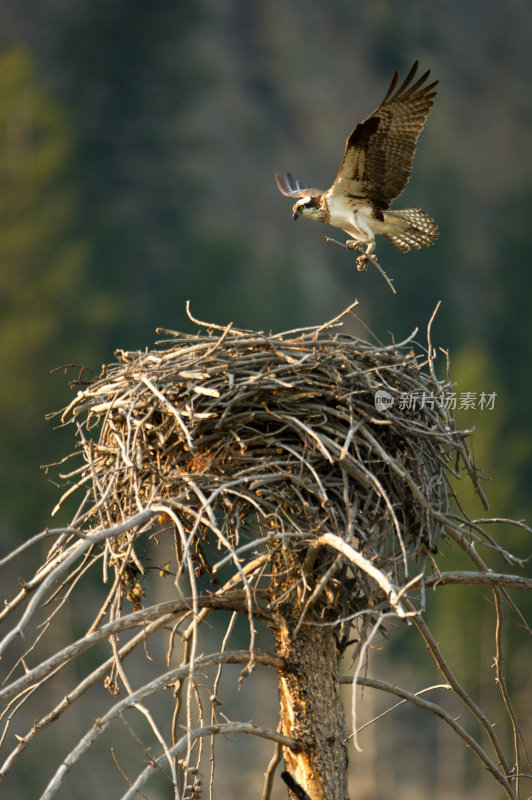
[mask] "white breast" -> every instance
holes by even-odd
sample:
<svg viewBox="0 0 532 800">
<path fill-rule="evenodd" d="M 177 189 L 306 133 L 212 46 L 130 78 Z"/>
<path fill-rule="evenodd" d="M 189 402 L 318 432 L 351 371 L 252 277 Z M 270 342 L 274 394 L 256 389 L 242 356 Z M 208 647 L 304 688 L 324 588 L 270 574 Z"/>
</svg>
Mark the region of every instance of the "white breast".
<svg viewBox="0 0 532 800">
<path fill-rule="evenodd" d="M 330 224 L 341 229 L 358 240 L 366 242 L 374 241 L 374 233 L 369 225 L 372 219 L 370 207 L 363 207 L 355 210 L 340 196 L 328 197 L 328 205 L 330 216 Z"/>
</svg>

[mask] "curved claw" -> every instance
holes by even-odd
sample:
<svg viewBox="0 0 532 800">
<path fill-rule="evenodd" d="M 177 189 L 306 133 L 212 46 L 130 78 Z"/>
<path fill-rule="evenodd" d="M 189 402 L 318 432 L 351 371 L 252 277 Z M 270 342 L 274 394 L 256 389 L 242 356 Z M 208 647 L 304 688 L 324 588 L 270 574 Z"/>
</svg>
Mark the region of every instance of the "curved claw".
<svg viewBox="0 0 532 800">
<path fill-rule="evenodd" d="M 346 249 L 350 250 L 354 250 L 358 252 L 362 252 L 364 244 L 354 239 L 349 239 L 345 241 L 345 245 Z"/>
<path fill-rule="evenodd" d="M 367 270 L 368 263 L 370 262 L 377 266 L 377 260 L 375 255 L 365 253 L 358 257 L 356 263 L 358 271 L 363 271 Z"/>
</svg>

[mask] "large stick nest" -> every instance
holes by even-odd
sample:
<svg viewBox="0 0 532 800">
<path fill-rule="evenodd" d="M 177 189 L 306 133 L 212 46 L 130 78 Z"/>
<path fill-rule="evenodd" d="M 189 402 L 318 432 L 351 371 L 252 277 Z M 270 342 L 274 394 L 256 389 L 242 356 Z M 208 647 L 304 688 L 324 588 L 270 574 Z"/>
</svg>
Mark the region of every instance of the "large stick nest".
<svg viewBox="0 0 532 800">
<path fill-rule="evenodd" d="M 464 440 L 467 434 L 455 429 L 453 414 L 444 401 L 452 387 L 436 379 L 430 350 L 407 341 L 399 345 L 372 344 L 344 332 L 338 319 L 327 325 L 272 335 L 206 324 L 194 335 L 159 330 L 164 337 L 150 352 L 117 352 L 117 361 L 79 393 L 63 414 L 63 421 L 75 421 L 84 465 L 71 474 L 70 496 L 76 486 L 84 489 L 84 498 L 75 518 L 87 528 L 117 525 L 148 508 L 160 513 L 159 522 L 172 521 L 175 531 L 176 574 L 186 569 L 186 558 L 192 559 L 194 576 L 209 572 L 213 585 L 219 585 L 213 573 L 226 559 L 243 577 L 246 560 L 289 541 L 299 554 L 306 597 L 322 595 L 321 612 L 332 581 L 335 588 L 335 606 L 343 615 L 387 604 L 386 592 L 364 568 L 344 561 L 337 551 L 316 546 L 325 532 L 338 536 L 399 588 L 408 580 L 409 563 L 435 551 L 441 521 L 449 506 L 449 477 L 455 472 L 460 457 L 474 479 Z M 142 593 L 132 578 L 144 571 L 129 534 L 109 542 L 111 563 L 120 565 L 123 586 L 130 599 Z M 392 406 L 376 408 L 376 392 L 385 391 L 395 400 Z"/>
</svg>

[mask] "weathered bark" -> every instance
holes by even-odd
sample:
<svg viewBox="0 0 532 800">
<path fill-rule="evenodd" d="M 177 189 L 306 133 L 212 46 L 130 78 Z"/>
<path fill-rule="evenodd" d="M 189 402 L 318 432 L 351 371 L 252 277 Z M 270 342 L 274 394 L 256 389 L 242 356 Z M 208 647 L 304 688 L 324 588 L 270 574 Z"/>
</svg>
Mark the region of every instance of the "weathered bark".
<svg viewBox="0 0 532 800">
<path fill-rule="evenodd" d="M 301 612 L 301 596 L 295 587 L 301 584 L 301 568 L 297 555 L 282 547 L 272 559 L 272 588 L 274 597 L 286 597 L 275 607 L 278 613 L 277 625 L 273 631 L 276 653 L 287 662 L 287 669 L 279 675 L 281 729 L 284 734 L 300 740 L 304 746 L 299 753 L 284 747 L 283 753 L 287 771 L 312 800 L 347 800 L 347 756 L 345 716 L 339 693 L 337 642 L 332 628 L 304 625 L 294 634 Z M 291 800 L 297 796 L 290 791 Z"/>
</svg>

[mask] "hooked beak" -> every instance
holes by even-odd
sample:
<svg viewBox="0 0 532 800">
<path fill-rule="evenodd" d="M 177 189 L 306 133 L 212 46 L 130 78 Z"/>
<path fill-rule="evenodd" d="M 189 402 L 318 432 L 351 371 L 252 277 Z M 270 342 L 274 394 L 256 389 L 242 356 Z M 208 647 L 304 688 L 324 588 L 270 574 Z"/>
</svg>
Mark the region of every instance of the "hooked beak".
<svg viewBox="0 0 532 800">
<path fill-rule="evenodd" d="M 296 221 L 299 217 L 301 212 L 298 209 L 293 211 L 293 220 Z"/>
</svg>

